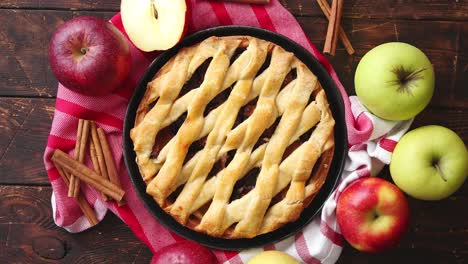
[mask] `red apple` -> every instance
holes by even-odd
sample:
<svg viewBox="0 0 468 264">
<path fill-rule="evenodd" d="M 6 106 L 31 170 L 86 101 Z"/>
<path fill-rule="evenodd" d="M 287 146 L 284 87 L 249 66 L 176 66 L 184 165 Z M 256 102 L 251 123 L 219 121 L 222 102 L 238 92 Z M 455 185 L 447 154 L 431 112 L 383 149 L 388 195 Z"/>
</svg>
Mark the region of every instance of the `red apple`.
<svg viewBox="0 0 468 264">
<path fill-rule="evenodd" d="M 214 255 L 209 249 L 194 242 L 190 241 L 183 241 L 162 248 L 156 252 L 150 264 L 165 264 L 169 263 L 174 264 L 213 264 L 217 263 L 216 257 Z"/>
<path fill-rule="evenodd" d="M 141 0 L 137 1 L 131 0 L 121 0 L 121 10 L 122 22 L 126 32 L 130 39 L 136 47 L 143 51 L 167 50 L 176 45 L 183 36 L 187 28 L 189 15 L 186 0 Z"/>
<path fill-rule="evenodd" d="M 398 243 L 408 227 L 409 221 L 409 208 L 404 194 L 394 185 L 382 179 L 374 177 L 369 177 L 355 181 L 342 192 L 338 199 L 337 206 L 337 220 L 344 238 L 355 248 L 362 251 L 371 252 L 380 252 L 394 246 Z"/>
<path fill-rule="evenodd" d="M 94 17 L 84 17 L 78 17 L 66 22 L 57 29 L 51 39 L 49 51 L 49 58 L 52 69 L 58 81 L 68 88 L 80 93 L 87 95 L 103 95 L 113 92 L 126 78 L 130 69 L 130 52 L 128 44 L 124 36 L 116 27 L 106 20 Z"/>
</svg>

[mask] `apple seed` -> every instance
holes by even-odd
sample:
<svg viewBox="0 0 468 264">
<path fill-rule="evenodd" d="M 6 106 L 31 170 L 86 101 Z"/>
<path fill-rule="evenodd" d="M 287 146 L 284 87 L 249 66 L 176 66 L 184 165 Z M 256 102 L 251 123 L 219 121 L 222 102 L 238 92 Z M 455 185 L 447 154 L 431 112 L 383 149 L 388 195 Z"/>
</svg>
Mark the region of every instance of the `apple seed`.
<svg viewBox="0 0 468 264">
<path fill-rule="evenodd" d="M 157 12 L 155 0 L 152 0 L 151 2 L 152 6 L 153 14 L 156 20 L 157 18 L 158 20 L 158 12 Z"/>
</svg>

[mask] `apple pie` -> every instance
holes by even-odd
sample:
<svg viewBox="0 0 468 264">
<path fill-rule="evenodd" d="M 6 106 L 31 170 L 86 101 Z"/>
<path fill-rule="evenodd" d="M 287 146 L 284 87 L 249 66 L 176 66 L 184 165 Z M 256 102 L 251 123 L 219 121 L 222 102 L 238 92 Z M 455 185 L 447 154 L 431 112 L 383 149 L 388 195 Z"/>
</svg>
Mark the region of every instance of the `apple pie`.
<svg viewBox="0 0 468 264">
<path fill-rule="evenodd" d="M 195 45 L 183 48 L 164 65 L 147 85 L 147 89 L 137 111 L 135 123 L 131 133 L 137 163 L 141 174 L 147 185 L 147 191 L 161 207 L 177 221 L 188 228 L 216 237 L 229 238 L 251 238 L 274 230 L 297 219 L 312 200 L 324 183 L 332 160 L 334 147 L 334 120 L 329 107 L 326 95 L 315 75 L 294 54 L 271 42 L 248 36 L 229 36 L 225 37 L 211 37 Z"/>
</svg>

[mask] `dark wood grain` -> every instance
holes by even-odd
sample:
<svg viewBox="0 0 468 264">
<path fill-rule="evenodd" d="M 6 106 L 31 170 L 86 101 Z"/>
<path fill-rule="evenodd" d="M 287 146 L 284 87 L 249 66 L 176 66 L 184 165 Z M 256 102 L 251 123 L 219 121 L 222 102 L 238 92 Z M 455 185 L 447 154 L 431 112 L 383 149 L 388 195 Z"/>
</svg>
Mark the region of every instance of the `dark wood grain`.
<svg viewBox="0 0 468 264">
<path fill-rule="evenodd" d="M 0 186 L 0 221 L 0 263 L 127 263 L 149 263 L 152 253 L 133 234 L 129 228 L 110 212 L 103 222 L 91 229 L 77 234 L 71 234 L 56 226 L 53 221 L 50 205 L 51 187 Z"/>
<path fill-rule="evenodd" d="M 356 51 L 355 55 L 351 56 L 347 55 L 343 47 L 338 44 L 336 55 L 328 58 L 332 64 L 344 86 L 350 94 L 354 93 L 354 75 L 357 65 L 364 54 L 377 45 L 394 41 L 400 41 L 409 43 L 421 49 L 428 57 L 434 66 L 436 82 L 434 95 L 430 106 L 461 107 L 468 107 L 468 91 L 466 85 L 468 66 L 468 23 L 433 21 L 417 21 L 350 19 L 343 21 L 343 25 Z M 323 44 L 325 39 L 327 23 L 325 19 L 302 17 L 297 19 L 309 37 L 319 50 L 323 50 Z"/>
<path fill-rule="evenodd" d="M 428 0 L 423 1 L 415 0 L 402 1 L 390 0 L 348 0 L 344 1 L 343 16 L 351 18 L 386 18 L 407 19 L 418 20 L 422 19 L 433 20 L 468 20 L 468 4 L 466 1 Z M 320 16 L 320 10 L 315 1 L 289 0 L 282 0 L 281 2 L 287 5 L 293 14 L 300 16 Z"/>
<path fill-rule="evenodd" d="M 344 249 L 338 263 L 381 263 L 385 264 L 404 263 L 465 263 L 468 259 L 468 253 L 466 246 L 468 235 L 466 228 L 468 225 L 468 212 L 463 209 L 463 204 L 468 202 L 468 184 L 464 184 L 464 186 L 449 198 L 439 201 L 420 201 L 407 196 L 410 209 L 410 225 L 407 232 L 398 246 L 385 252 L 377 254 L 371 254 L 360 252 L 347 245 Z M 389 173 L 388 166 L 378 175 L 388 181 L 392 181 Z"/>
<path fill-rule="evenodd" d="M 0 96 L 19 96 L 52 97 L 56 95 L 56 80 L 50 68 L 48 58 L 48 51 L 49 41 L 55 29 L 64 22 L 76 16 L 83 15 L 89 15 L 89 12 L 51 11 L 11 10 L 0 10 L 0 56 L 1 56 L 0 63 Z M 114 13 L 92 13 L 93 15 L 105 18 L 110 18 Z"/>
<path fill-rule="evenodd" d="M 343 16 L 351 18 L 391 18 L 410 19 L 451 20 L 468 20 L 468 3 L 463 0 L 427 0 L 423 1 L 413 0 L 405 1 L 371 0 L 346 0 L 344 4 Z M 120 8 L 120 1 L 99 0 L 93 1 L 89 0 L 85 1 L 75 0 L 64 1 L 48 0 L 8 0 L 0 2 L 0 8 L 45 9 L 76 10 L 118 11 Z M 323 16 L 315 0 L 280 0 L 285 7 L 296 16 Z"/>
<path fill-rule="evenodd" d="M 65 1 L 47 0 L 5 0 L 0 3 L 0 8 L 4 8 L 39 9 L 47 9 L 70 10 L 80 10 L 103 11 L 116 11 L 120 10 L 120 1 L 98 0 L 69 0 Z"/>
<path fill-rule="evenodd" d="M 379 44 L 391 41 L 402 41 L 410 43 L 420 48 L 427 54 L 434 66 L 436 73 L 436 92 L 430 105 L 452 107 L 450 106 L 467 107 L 468 94 L 465 83 L 468 67 L 468 23 L 433 21 L 409 21 L 380 19 L 344 19 L 344 26 L 357 53 L 353 56 L 347 55 L 342 47 L 338 46 L 337 55 L 329 58 L 348 92 L 353 92 L 354 86 L 353 78 L 355 69 L 361 57 L 369 50 Z M 0 29 L 0 46 L 5 59 L 1 60 L 0 66 L 10 70 L 0 72 L 0 79 L 5 85 L 0 91 L 0 96 L 10 96 L 14 95 L 47 97 L 56 96 L 56 82 L 48 64 L 47 51 L 48 41 L 54 29 L 66 20 L 78 15 L 89 14 L 89 12 L 6 10 L 0 10 L 0 18 L 5 20 L 5 26 Z M 324 18 L 300 17 L 299 21 L 308 35 L 318 48 L 322 50 L 326 31 L 326 22 Z M 110 18 L 112 13 L 98 13 L 102 17 Z"/>
<path fill-rule="evenodd" d="M 109 213 L 105 220 L 93 229 L 77 234 L 70 234 L 55 226 L 52 220 L 50 205 L 51 187 L 1 186 L 0 191 L 0 211 L 3 216 L 0 221 L 0 263 L 11 263 L 12 257 L 19 263 L 40 263 L 44 262 L 53 263 L 83 263 L 129 263 L 135 259 L 135 263 L 147 263 L 151 256 L 150 251 L 136 239 L 128 228 L 118 219 Z M 423 202 L 408 197 L 411 213 L 411 220 L 409 229 L 402 241 L 397 247 L 381 254 L 374 255 L 358 252 L 348 246 L 345 247 L 340 263 L 405 263 L 461 263 L 468 258 L 464 245 L 467 235 L 468 213 L 465 209 L 468 200 L 466 184 L 462 189 L 449 199 L 437 202 Z M 389 179 L 388 170 L 384 170 L 382 177 Z M 454 210 L 458 212 L 456 217 L 448 217 Z"/>
<path fill-rule="evenodd" d="M 104 221 L 90 230 L 77 234 L 70 234 L 54 224 L 50 204 L 51 189 L 44 169 L 42 157 L 53 115 L 56 91 L 56 81 L 48 64 L 47 52 L 49 39 L 56 28 L 65 21 L 80 15 L 91 15 L 109 19 L 119 8 L 120 0 L 5 0 L 0 3 L 0 111 L 0 263 L 148 263 L 151 258 L 151 253 L 118 218 L 109 213 Z M 438 124 L 454 129 L 468 145 L 468 22 L 468 0 L 345 0 L 343 26 L 357 52 L 354 57 L 347 55 L 342 46 L 338 45 L 337 55 L 329 58 L 349 94 L 354 94 L 353 75 L 360 58 L 369 50 L 382 43 L 392 41 L 403 41 L 418 46 L 428 55 L 436 70 L 436 90 L 429 107 L 416 117 L 413 128 L 430 124 Z M 397 247 L 381 254 L 373 255 L 359 252 L 346 245 L 338 263 L 468 263 L 468 257 L 468 212 L 465 207 L 468 202 L 468 182 L 459 191 L 449 198 L 438 202 L 426 202 L 408 198 L 411 211 L 411 221 L 409 231 Z M 314 44 L 321 50 L 325 37 L 327 23 L 315 0 L 280 0 L 296 17 Z M 391 181 L 387 167 L 379 176 Z"/>
<path fill-rule="evenodd" d="M 52 120 L 55 100 L 51 99 L 21 98 L 0 98 L 0 133 L 3 137 L 0 137 L 0 183 L 5 184 L 47 184 L 47 179 L 42 158 L 45 148 Z"/>
<path fill-rule="evenodd" d="M 346 18 L 389 18 L 419 20 L 423 19 L 432 20 L 468 20 L 468 2 L 461 0 L 424 0 L 426 1 L 412 0 L 399 1 L 393 0 L 346 0 L 344 3 L 343 16 Z M 315 0 L 280 0 L 295 16 L 320 16 L 321 12 Z"/>
</svg>

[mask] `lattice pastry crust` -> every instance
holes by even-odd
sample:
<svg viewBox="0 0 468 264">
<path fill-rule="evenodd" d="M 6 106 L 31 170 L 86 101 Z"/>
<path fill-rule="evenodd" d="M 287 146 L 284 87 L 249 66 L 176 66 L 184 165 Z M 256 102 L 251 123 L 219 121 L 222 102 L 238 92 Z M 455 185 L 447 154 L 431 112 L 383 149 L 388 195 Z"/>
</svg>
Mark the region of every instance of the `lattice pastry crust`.
<svg viewBox="0 0 468 264">
<path fill-rule="evenodd" d="M 274 230 L 297 219 L 319 190 L 326 178 L 333 154 L 334 140 L 333 136 L 334 124 L 326 96 L 315 75 L 293 54 L 270 42 L 247 36 L 231 36 L 227 37 L 211 37 L 198 44 L 181 50 L 162 67 L 147 86 L 147 90 L 138 108 L 135 126 L 131 132 L 140 172 L 147 185 L 147 191 L 163 209 L 182 224 L 215 237 L 234 238 L 251 238 Z M 247 187 L 237 186 L 247 174 L 251 177 L 254 170 L 255 184 L 246 194 L 239 195 L 239 189 L 246 191 Z M 204 66 L 208 65 L 201 82 L 192 87 L 188 85 Z M 221 102 L 211 104 L 219 100 L 221 94 L 225 95 Z M 245 106 L 250 106 L 250 112 L 246 114 Z M 193 146 L 198 144 L 198 149 L 194 151 Z"/>
</svg>

